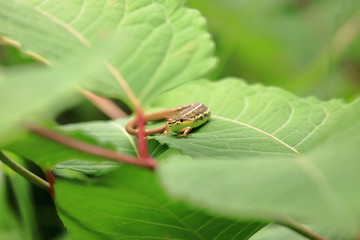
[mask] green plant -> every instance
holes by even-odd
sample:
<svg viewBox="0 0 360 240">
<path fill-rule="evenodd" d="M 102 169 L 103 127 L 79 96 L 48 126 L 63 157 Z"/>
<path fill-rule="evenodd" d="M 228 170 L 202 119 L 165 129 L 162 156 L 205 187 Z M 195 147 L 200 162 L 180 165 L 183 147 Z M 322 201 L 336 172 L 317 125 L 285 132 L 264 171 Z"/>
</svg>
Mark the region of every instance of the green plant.
<svg viewBox="0 0 360 240">
<path fill-rule="evenodd" d="M 5 154 L 0 155 L 4 163 L 19 156 L 31 160 L 49 174 L 52 169 L 57 173 L 55 191 L 56 208 L 72 239 L 248 239 L 270 222 L 274 222 L 288 227 L 311 239 L 323 239 L 297 222 L 306 224 L 331 238 L 354 238 L 358 232 L 360 210 L 358 188 L 360 163 L 357 149 L 360 143 L 360 101 L 356 100 L 349 104 L 341 100 L 321 101 L 314 97 L 300 98 L 280 88 L 249 84 L 239 78 L 228 78 L 212 82 L 202 78 L 215 66 L 214 45 L 206 28 L 204 19 L 199 13 L 184 6 L 184 1 L 149 0 L 133 1 L 98 1 L 76 2 L 69 0 L 57 2 L 30 0 L 0 1 L 0 36 L 3 43 L 13 45 L 42 64 L 0 68 L 0 144 Z M 204 102 L 212 111 L 211 121 L 193 132 L 187 139 L 158 135 L 149 138 L 149 154 L 158 161 L 154 171 L 125 163 L 113 162 L 106 158 L 79 151 L 30 132 L 24 122 L 40 122 L 74 138 L 125 154 L 139 156 L 136 140 L 125 132 L 124 127 L 130 118 L 59 125 L 50 120 L 60 112 L 79 101 L 78 86 L 92 91 L 102 96 L 119 99 L 133 110 L 138 110 L 130 91 L 117 82 L 120 72 L 142 106 L 149 112 L 196 102 Z M 64 174 L 64 169 L 83 174 Z M 5 218 L 13 219 L 11 212 Z"/>
</svg>

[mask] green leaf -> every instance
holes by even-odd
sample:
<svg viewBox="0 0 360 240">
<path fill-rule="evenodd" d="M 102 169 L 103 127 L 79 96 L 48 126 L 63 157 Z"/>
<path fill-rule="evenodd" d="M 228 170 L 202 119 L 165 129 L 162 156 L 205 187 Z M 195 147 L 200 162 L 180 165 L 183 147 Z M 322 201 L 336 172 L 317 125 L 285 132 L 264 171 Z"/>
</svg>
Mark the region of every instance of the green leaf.
<svg viewBox="0 0 360 240">
<path fill-rule="evenodd" d="M 39 238 L 38 225 L 36 219 L 34 206 L 33 195 L 30 182 L 12 170 L 8 170 L 11 172 L 8 176 L 9 182 L 11 187 L 14 194 L 15 201 L 11 201 L 13 205 L 14 203 L 20 215 L 21 228 L 21 232 L 23 236 L 18 239 L 31 240 L 35 240 Z M 15 156 L 11 156 L 21 162 L 24 166 L 24 161 Z"/>
<path fill-rule="evenodd" d="M 0 239 L 18 240 L 25 236 L 24 233 L 25 232 L 21 225 L 20 221 L 16 218 L 15 214 L 11 209 L 10 203 L 9 202 L 7 198 L 7 191 L 4 171 L 6 167 L 0 161 L 0 209 L 1 213 L 0 222 Z"/>
<path fill-rule="evenodd" d="M 273 224 L 269 224 L 250 239 L 253 240 L 275 240 L 282 239 L 301 240 L 306 240 L 309 239 L 289 229 L 282 226 L 277 225 Z"/>
<path fill-rule="evenodd" d="M 209 215 L 199 209 L 190 208 L 183 203 L 170 199 L 165 195 L 154 174 L 148 170 L 132 167 L 122 167 L 112 174 L 86 182 L 73 181 L 58 179 L 55 186 L 56 194 L 56 204 L 61 218 L 68 230 L 72 239 L 178 239 L 248 239 L 265 224 L 254 221 L 236 221 L 213 215 Z"/>
<path fill-rule="evenodd" d="M 58 62 L 58 64 L 52 68 L 47 68 L 39 66 L 22 67 L 4 68 L 0 68 L 0 111 L 3 115 L 0 119 L 0 143 L 3 143 L 15 135 L 15 130 L 18 130 L 21 123 L 31 120 L 40 116 L 47 117 L 52 116 L 75 102 L 76 98 L 76 85 L 85 82 L 93 82 L 88 78 L 98 74 L 102 70 L 97 66 L 101 66 L 105 59 L 114 54 L 108 46 L 99 46 L 91 51 L 77 51 L 70 57 Z M 77 64 L 82 61 L 82 64 Z"/>
<path fill-rule="evenodd" d="M 46 2 L 36 0 L 0 1 L 0 34 L 4 41 L 19 47 L 36 58 L 46 62 L 56 63 L 60 59 L 71 54 L 79 48 L 93 48 L 102 43 L 106 44 L 103 39 L 112 39 L 112 46 L 115 56 L 108 59 L 121 73 L 135 93 L 144 102 L 159 93 L 191 80 L 200 78 L 213 67 L 215 62 L 213 55 L 213 44 L 205 28 L 205 22 L 198 12 L 184 7 L 183 1 L 147 0 L 131 1 L 121 0 L 100 2 L 96 0 L 92 0 L 85 2 L 71 0 L 52 2 Z M 105 73 L 97 78 L 103 80 L 98 85 L 85 85 L 106 95 L 126 99 L 125 94 L 111 74 Z"/>
<path fill-rule="evenodd" d="M 79 160 L 69 160 L 55 165 L 56 170 L 64 169 L 76 171 L 92 175 L 96 175 L 98 176 L 103 175 L 113 170 L 118 168 L 119 163 L 111 161 L 101 160 L 103 161 L 95 161 Z M 149 140 L 148 143 L 148 148 L 151 157 L 156 158 L 160 156 L 168 149 L 165 145 L 160 145 L 156 140 Z M 78 129 L 83 128 L 82 124 L 75 124 L 80 126 Z M 118 145 L 117 141 L 112 142 L 115 146 Z M 108 123 L 104 123 L 104 125 L 106 124 Z"/>
<path fill-rule="evenodd" d="M 307 146 L 311 146 L 313 142 L 324 129 L 338 117 L 345 105 L 339 100 L 323 102 L 313 98 L 302 99 L 280 89 L 258 85 L 250 86 L 236 79 L 229 79 L 214 83 L 199 81 L 174 90 L 158 98 L 153 104 L 158 110 L 198 101 L 204 102 L 212 110 L 212 119 L 206 124 L 193 132 L 191 136 L 186 139 L 180 139 L 173 136 L 154 136 L 153 138 L 173 148 L 179 149 L 185 153 L 193 156 L 212 157 L 220 156 L 226 158 L 268 155 L 283 157 L 295 155 Z M 124 129 L 127 120 L 116 122 L 99 122 L 70 125 L 64 128 L 84 134 L 100 144 L 109 144 L 121 152 L 133 154 L 135 145 L 133 137 L 128 135 Z M 7 149 L 23 155 L 33 160 L 42 166 L 52 167 L 57 163 L 76 158 L 78 153 L 74 150 L 69 151 L 67 147 L 58 150 L 61 154 L 53 156 L 49 154 L 44 154 L 44 149 L 40 147 L 43 141 L 39 142 L 39 137 L 33 137 L 32 141 L 23 141 L 12 144 Z M 88 160 L 90 156 L 78 158 L 79 159 Z M 52 148 L 49 153 L 56 153 L 55 148 Z M 49 150 L 53 143 L 46 143 Z M 161 147 L 159 154 L 165 149 Z"/>
<path fill-rule="evenodd" d="M 115 162 L 111 161 L 98 161 L 76 160 L 67 160 L 69 161 L 62 162 L 56 165 L 55 166 L 55 170 L 61 170 L 63 169 L 76 171 L 97 176 L 103 175 L 113 170 L 118 168 L 119 164 Z"/>
<path fill-rule="evenodd" d="M 321 225 L 334 230 L 335 235 L 354 237 L 358 229 L 360 216 L 360 210 L 358 202 L 360 197 L 359 187 L 360 177 L 360 161 L 358 150 L 360 143 L 360 99 L 350 105 L 348 109 L 338 121 L 334 123 L 314 142 L 314 146 L 304 149 L 304 154 L 283 159 L 274 157 L 252 158 L 236 158 L 226 161 L 222 159 L 189 161 L 179 156 L 163 163 L 159 171 L 163 184 L 170 193 L 193 204 L 225 215 L 242 217 L 246 216 L 253 217 L 282 218 L 284 215 L 307 221 L 314 221 Z"/>
<path fill-rule="evenodd" d="M 40 166 L 46 169 L 51 169 L 55 164 L 70 160 L 101 161 L 109 161 L 108 159 L 99 157 L 76 150 L 38 135 L 29 133 L 21 138 L 6 145 L 4 148 L 17 154 L 30 159 Z M 104 124 L 100 122 L 96 122 L 81 124 L 70 124 L 59 129 L 62 130 L 70 136 L 83 141 L 109 148 L 128 154 L 136 154 L 136 148 L 134 140 L 126 133 L 123 126 L 124 122 L 123 120 L 108 124 Z M 94 172 L 98 163 L 94 163 Z M 90 138 L 96 135 L 96 139 Z"/>
<path fill-rule="evenodd" d="M 50 169 L 59 163 L 63 163 L 58 167 L 62 169 L 66 168 L 90 174 L 100 174 L 118 166 L 118 163 L 109 164 L 109 159 L 99 157 L 76 150 L 40 136 L 30 133 L 4 146 L 4 149 L 14 152 L 33 161 L 40 166 L 46 169 Z M 68 135 L 79 140 L 102 146 L 124 154 L 137 155 L 136 144 L 136 140 L 125 131 L 124 127 L 128 119 L 124 119 L 113 121 L 97 121 L 86 123 L 68 124 L 57 129 Z M 149 142 L 149 151 L 152 157 L 156 157 L 166 150 L 167 146 L 160 145 L 157 141 L 153 140 Z M 86 161 L 81 164 L 80 161 Z M 79 164 L 84 165 L 79 167 Z"/>
<path fill-rule="evenodd" d="M 159 141 L 193 156 L 210 157 L 237 157 L 258 156 L 266 154 L 281 156 L 287 156 L 299 153 L 307 146 L 311 145 L 313 140 L 332 122 L 336 119 L 341 111 L 345 106 L 341 100 L 333 100 L 326 102 L 313 98 L 300 98 L 278 88 L 270 87 L 265 87 L 261 85 L 248 85 L 237 79 L 226 79 L 218 82 L 209 82 L 205 80 L 195 82 L 170 91 L 159 97 L 153 102 L 152 106 L 165 109 L 171 107 L 179 106 L 195 102 L 202 102 L 211 109 L 212 116 L 209 122 L 198 129 L 194 130 L 191 136 L 186 139 L 159 135 L 153 137 Z"/>
</svg>

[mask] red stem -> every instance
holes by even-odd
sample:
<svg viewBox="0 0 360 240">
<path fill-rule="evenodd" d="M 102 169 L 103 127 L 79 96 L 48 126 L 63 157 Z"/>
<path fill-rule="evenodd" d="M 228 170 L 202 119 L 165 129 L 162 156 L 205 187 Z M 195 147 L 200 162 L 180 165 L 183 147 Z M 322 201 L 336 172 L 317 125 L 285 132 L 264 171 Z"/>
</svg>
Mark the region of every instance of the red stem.
<svg viewBox="0 0 360 240">
<path fill-rule="evenodd" d="M 138 147 L 140 159 L 144 164 L 152 165 L 156 165 L 156 163 L 149 155 L 148 150 L 146 137 L 145 126 L 146 123 L 143 111 L 141 108 L 138 108 L 137 111 L 137 126 L 138 130 L 137 135 L 138 143 Z"/>
<path fill-rule="evenodd" d="M 145 167 L 152 169 L 154 169 L 156 165 L 156 161 L 139 161 L 139 159 L 133 156 L 124 154 L 120 154 L 115 151 L 108 149 L 92 144 L 81 141 L 62 134 L 46 128 L 39 126 L 32 125 L 27 128 L 33 132 L 47 138 L 60 143 L 69 147 L 94 155 L 103 157 L 117 161 Z"/>
<path fill-rule="evenodd" d="M 56 198 L 55 197 L 55 193 L 54 188 L 55 178 L 51 170 L 45 172 L 45 176 L 47 180 L 50 185 L 50 189 L 49 191 L 52 199 Z"/>
</svg>

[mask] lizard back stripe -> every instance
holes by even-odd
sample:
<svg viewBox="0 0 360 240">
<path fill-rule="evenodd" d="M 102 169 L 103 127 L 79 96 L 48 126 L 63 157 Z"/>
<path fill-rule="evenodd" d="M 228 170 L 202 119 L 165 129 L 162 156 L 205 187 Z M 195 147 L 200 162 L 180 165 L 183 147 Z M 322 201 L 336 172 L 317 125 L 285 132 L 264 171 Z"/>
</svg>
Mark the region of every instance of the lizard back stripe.
<svg viewBox="0 0 360 240">
<path fill-rule="evenodd" d="M 174 117 L 175 119 L 179 118 L 194 119 L 199 113 L 207 111 L 209 109 L 202 103 L 194 103 L 189 106 L 189 107 L 185 109 L 178 115 Z"/>
</svg>

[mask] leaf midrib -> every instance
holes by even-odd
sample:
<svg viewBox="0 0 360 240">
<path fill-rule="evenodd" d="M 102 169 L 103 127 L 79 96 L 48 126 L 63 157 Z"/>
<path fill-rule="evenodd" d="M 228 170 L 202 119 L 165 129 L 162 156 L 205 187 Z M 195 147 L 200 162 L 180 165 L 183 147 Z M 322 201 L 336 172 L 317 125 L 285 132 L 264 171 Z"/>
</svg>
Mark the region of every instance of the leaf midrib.
<svg viewBox="0 0 360 240">
<path fill-rule="evenodd" d="M 239 125 L 241 125 L 254 130 L 270 137 L 279 143 L 286 147 L 292 151 L 297 154 L 300 154 L 300 152 L 298 151 L 293 147 L 283 141 L 270 133 L 267 132 L 251 125 L 240 121 L 224 117 L 216 115 L 213 115 L 212 118 L 218 119 L 226 121 L 235 123 Z"/>
</svg>

